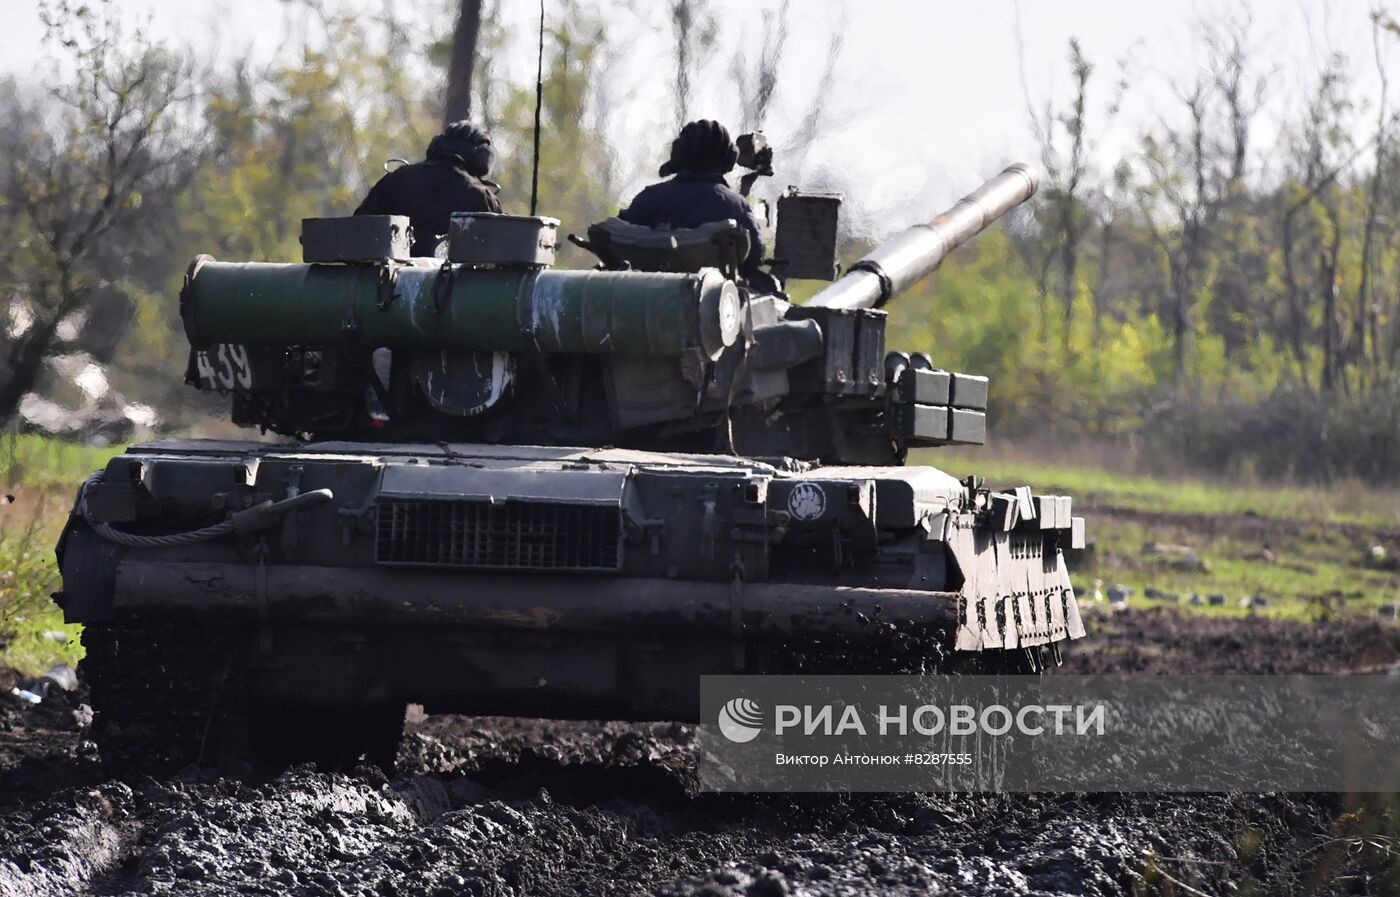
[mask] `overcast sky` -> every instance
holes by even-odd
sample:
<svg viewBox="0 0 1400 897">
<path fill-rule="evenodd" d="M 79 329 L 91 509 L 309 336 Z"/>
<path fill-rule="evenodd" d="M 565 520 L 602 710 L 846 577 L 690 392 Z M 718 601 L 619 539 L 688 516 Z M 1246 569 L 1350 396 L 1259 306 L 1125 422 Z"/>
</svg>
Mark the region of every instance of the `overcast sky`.
<svg viewBox="0 0 1400 897">
<path fill-rule="evenodd" d="M 897 220 L 920 217 L 920 206 L 954 199 L 1007 161 L 1035 158 L 1036 148 L 1029 132 L 1016 37 L 1018 10 L 1025 53 L 1025 80 L 1035 101 L 1065 97 L 1068 90 L 1067 41 L 1075 36 L 1098 67 L 1090 123 L 1096 139 L 1096 157 L 1105 167 L 1136 146 L 1144 129 L 1172 111 L 1170 82 L 1191 77 L 1202 61 L 1198 21 L 1250 9 L 1261 69 L 1269 72 L 1270 102 L 1255 166 L 1269 165 L 1277 142 L 1274 124 L 1289 105 L 1299 105 L 1327 52 L 1346 51 L 1356 77 L 1353 97 L 1361 106 L 1374 105 L 1377 82 L 1371 48 L 1368 0 L 1208 0 L 1134 3 L 1115 0 L 864 0 L 850 3 L 798 0 L 775 112 L 765 128 L 777 143 L 812 102 L 833 29 L 845 29 L 835 86 L 823 100 L 833 136 L 814 153 L 804 176 L 818 181 L 838 170 L 844 183 L 861 185 L 863 204 Z M 618 70 L 614 143 L 641 158 L 633 179 L 644 177 L 669 141 L 674 122 L 666 107 L 671 76 L 662 4 L 597 1 L 615 42 L 627 48 Z M 214 56 L 272 55 L 278 47 L 286 4 L 280 0 L 119 0 L 124 14 L 149 16 L 154 32 Z M 757 41 L 760 9 L 774 9 L 780 0 L 714 0 L 723 24 L 721 48 L 710 62 L 693 115 L 734 115 L 722 88 L 730 50 L 736 41 Z M 30 0 L 0 0 L 7 22 L 0 34 L 0 68 L 24 73 L 40 62 L 42 27 Z M 523 84 L 533 78 L 534 0 L 506 0 L 506 16 L 516 32 L 507 71 Z M 1121 113 L 1110 123 L 1104 109 L 1124 73 L 1129 83 Z M 419 22 L 440 4 L 400 3 Z"/>
</svg>

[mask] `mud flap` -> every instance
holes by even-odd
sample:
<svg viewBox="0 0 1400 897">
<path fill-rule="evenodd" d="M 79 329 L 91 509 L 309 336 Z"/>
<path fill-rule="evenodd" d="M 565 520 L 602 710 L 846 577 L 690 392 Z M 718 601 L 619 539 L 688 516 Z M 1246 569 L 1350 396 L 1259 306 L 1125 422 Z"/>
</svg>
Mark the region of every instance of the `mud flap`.
<svg viewBox="0 0 1400 897">
<path fill-rule="evenodd" d="M 1003 615 L 1006 622 L 1004 629 L 1003 647 L 1007 649 L 1014 649 L 1020 647 L 1018 628 L 1016 623 L 1015 604 L 1014 597 L 1008 594 L 1002 597 Z"/>
<path fill-rule="evenodd" d="M 1065 613 L 1067 633 L 1070 639 L 1079 639 L 1085 637 L 1086 633 L 1063 555 L 1062 551 L 1057 551 L 1055 578 L 1065 605 Z"/>
<path fill-rule="evenodd" d="M 1056 636 L 1054 625 L 1055 616 L 1050 598 L 1052 583 L 1045 578 L 1044 545 L 1039 545 L 1034 553 L 1028 551 L 1022 562 L 1029 590 L 1035 599 L 1039 613 L 1040 633 L 1049 640 L 1054 640 Z"/>
<path fill-rule="evenodd" d="M 1077 604 L 1077 600 L 1072 591 L 1065 591 L 1067 632 L 1071 640 L 1085 637 L 1086 631 L 1082 622 Z"/>
<path fill-rule="evenodd" d="M 977 620 L 978 614 L 978 602 L 974 599 L 964 596 L 961 600 L 962 607 L 961 620 L 957 633 L 954 647 L 956 651 L 980 651 L 980 627 Z"/>
<path fill-rule="evenodd" d="M 1031 565 L 1023 561 L 1018 570 L 1019 578 L 1025 580 L 1025 587 L 1033 614 L 1031 638 L 1023 639 L 1024 644 L 1034 646 L 1046 644 L 1051 640 L 1048 618 L 1047 597 L 1044 591 L 1035 588 Z"/>
<path fill-rule="evenodd" d="M 1011 533 L 979 529 L 968 517 L 954 518 L 947 532 L 947 542 L 964 576 L 955 651 L 970 651 L 1031 647 L 1085 636 L 1085 631 L 1061 551 L 1057 549 L 1052 559 L 1044 554 L 1040 542 L 1017 547 Z"/>
<path fill-rule="evenodd" d="M 954 520 L 949 532 L 948 543 L 964 576 L 959 623 L 954 648 L 958 651 L 979 651 L 982 647 L 982 633 L 981 612 L 985 609 L 984 599 L 990 595 L 995 598 L 997 571 L 988 533 L 979 533 L 969 519 L 960 517 Z"/>
<path fill-rule="evenodd" d="M 1065 612 L 1064 593 L 1057 584 L 1053 584 L 1042 574 L 1041 579 L 1046 585 L 1045 591 L 1050 614 L 1050 632 L 1055 639 L 1063 639 L 1067 633 L 1067 622 Z"/>
<path fill-rule="evenodd" d="M 997 605 L 1003 592 L 1001 587 L 1003 567 L 1000 562 L 1006 551 L 1006 533 L 994 533 L 990 550 L 981 551 L 978 565 L 983 577 L 979 583 L 979 595 L 982 612 L 980 635 L 980 648 L 986 649 L 1003 647 L 1003 639 L 997 619 Z M 974 532 L 974 543 L 978 540 Z"/>
<path fill-rule="evenodd" d="M 1022 648 L 1042 644 L 1035 636 L 1034 625 L 1034 617 L 1031 605 L 1030 596 L 1024 592 L 1019 592 L 1016 597 L 1018 616 L 1018 627 L 1019 641 Z"/>
<path fill-rule="evenodd" d="M 1024 577 L 1017 575 L 1019 571 L 1011 550 L 1009 533 L 1002 532 L 996 535 L 999 566 L 999 592 L 1007 609 L 1007 630 L 1015 632 L 1014 645 L 1024 646 L 1029 633 L 1030 612 L 1024 601 L 1026 594 Z"/>
<path fill-rule="evenodd" d="M 983 649 L 1003 647 L 1003 639 L 997 617 L 997 606 L 999 602 L 999 597 L 992 595 L 987 595 L 982 598 L 982 616 L 981 645 Z"/>
</svg>

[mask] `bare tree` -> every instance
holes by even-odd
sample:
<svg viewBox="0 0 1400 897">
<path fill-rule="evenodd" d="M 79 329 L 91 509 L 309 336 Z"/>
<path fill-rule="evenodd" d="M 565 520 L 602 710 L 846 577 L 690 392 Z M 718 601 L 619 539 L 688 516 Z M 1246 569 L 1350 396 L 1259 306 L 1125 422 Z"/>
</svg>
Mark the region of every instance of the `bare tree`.
<svg viewBox="0 0 1400 897">
<path fill-rule="evenodd" d="M 1308 304 L 1297 271 L 1299 216 L 1335 188 L 1338 177 L 1356 160 L 1363 148 L 1351 145 L 1343 117 L 1351 105 L 1347 98 L 1344 57 L 1333 52 L 1326 60 L 1313 95 L 1306 109 L 1296 148 L 1298 171 L 1295 187 L 1296 197 L 1286 208 L 1282 220 L 1282 252 L 1286 293 L 1289 307 L 1289 340 L 1300 376 L 1307 382 L 1305 363 L 1308 325 Z M 1324 307 L 1335 308 L 1334 284 L 1319 283 Z M 1337 220 L 1332 205 L 1323 201 L 1323 210 L 1331 221 Z M 1332 362 L 1329 357 L 1324 364 L 1324 379 L 1328 379 Z M 1349 153 L 1338 161 L 1336 155 L 1349 149 Z M 1339 243 L 1340 235 L 1334 233 L 1334 243 Z"/>
<path fill-rule="evenodd" d="M 502 49 L 508 36 L 501 19 L 501 0 L 494 0 L 482 6 L 478 36 L 475 67 L 472 79 L 472 90 L 477 99 L 471 113 L 488 132 L 494 132 L 498 117 L 496 102 L 497 75 L 492 52 Z M 486 49 L 482 52 L 483 37 Z"/>
<path fill-rule="evenodd" d="M 1145 141 L 1145 157 L 1150 179 L 1150 188 L 1144 199 L 1163 203 L 1173 216 L 1172 228 L 1164 231 L 1156 222 L 1157 208 L 1145 207 L 1144 215 L 1154 240 L 1166 258 L 1170 277 L 1168 313 L 1173 341 L 1173 377 L 1178 384 L 1185 381 L 1188 346 L 1193 330 L 1193 307 L 1198 275 L 1209 229 L 1219 207 L 1213 194 L 1212 161 L 1208 131 L 1212 96 L 1208 79 L 1199 74 L 1189 87 L 1177 86 L 1177 95 L 1188 117 L 1186 132 L 1169 131 L 1161 138 L 1150 136 Z"/>
<path fill-rule="evenodd" d="M 672 0 L 670 9 L 675 48 L 675 75 L 674 96 L 678 127 L 688 121 L 692 95 L 693 78 L 712 48 L 717 32 L 716 22 L 709 10 L 708 0 Z"/>
<path fill-rule="evenodd" d="M 1264 103 L 1268 77 L 1251 69 L 1251 61 L 1254 51 L 1251 35 L 1253 24 L 1246 7 L 1241 15 L 1218 20 L 1203 26 L 1202 37 L 1207 49 L 1216 90 L 1222 102 L 1228 133 L 1223 151 L 1226 158 L 1226 199 L 1242 193 L 1248 159 L 1253 123 Z"/>
<path fill-rule="evenodd" d="M 784 166 L 788 171 L 796 173 L 802 169 L 811 150 L 825 133 L 844 122 L 844 118 L 834 121 L 832 108 L 828 99 L 836 82 L 836 75 L 843 51 L 846 21 L 844 11 L 841 18 L 833 24 L 829 32 L 825 54 L 825 63 L 818 78 L 812 99 L 788 137 L 778 148 L 785 161 Z"/>
<path fill-rule="evenodd" d="M 1097 213 L 1099 233 L 1098 258 L 1098 270 L 1091 289 L 1092 307 L 1092 329 L 1094 345 L 1098 344 L 1102 330 L 1102 317 L 1109 304 L 1109 287 L 1114 258 L 1114 252 L 1117 236 L 1119 215 L 1131 207 L 1127 196 L 1132 173 L 1130 164 L 1125 159 L 1115 167 L 1108 185 L 1100 192 L 1100 208 Z"/>
<path fill-rule="evenodd" d="M 1084 57 L 1078 39 L 1070 39 L 1069 60 L 1074 82 L 1074 92 L 1070 107 L 1059 119 L 1070 139 L 1070 148 L 1061 183 L 1055 193 L 1055 202 L 1059 209 L 1059 220 L 1062 237 L 1060 252 L 1063 281 L 1065 339 L 1068 344 L 1072 318 L 1079 256 L 1081 205 L 1080 188 L 1086 173 L 1085 131 L 1088 83 L 1093 71 L 1093 65 Z"/>
<path fill-rule="evenodd" d="M 790 0 L 784 0 L 777 11 L 764 10 L 761 38 L 758 55 L 751 68 L 742 43 L 737 47 L 731 60 L 730 73 L 741 102 L 741 130 L 746 131 L 763 128 L 778 85 L 778 75 L 789 34 Z"/>
<path fill-rule="evenodd" d="M 1200 314 L 1196 301 L 1207 285 L 1207 270 L 1216 270 L 1211 309 L 1220 323 L 1237 320 L 1232 313 L 1247 304 L 1251 286 L 1241 275 L 1246 261 L 1232 239 L 1221 237 L 1239 222 L 1228 219 L 1231 209 L 1245 197 L 1251 133 L 1264 100 L 1267 78 L 1255 71 L 1252 61 L 1251 21 L 1247 14 L 1202 22 L 1197 29 L 1207 54 L 1203 65 L 1191 79 L 1172 86 L 1186 120 L 1181 128 L 1165 127 L 1145 140 L 1144 156 L 1149 184 L 1144 214 L 1154 241 L 1166 260 L 1169 277 L 1166 316 L 1170 323 L 1173 346 L 1173 376 L 1178 384 L 1184 382 Z M 1170 228 L 1160 228 L 1156 221 L 1165 211 L 1170 217 Z"/>
<path fill-rule="evenodd" d="M 1089 86 L 1095 67 L 1085 55 L 1077 37 L 1069 40 L 1067 58 L 1072 81 L 1071 94 L 1067 106 L 1057 113 L 1051 99 L 1034 100 L 1026 67 L 1024 40 L 1018 6 L 1014 34 L 1019 54 L 1019 75 L 1030 132 L 1037 143 L 1045 184 L 1036 203 L 1047 225 L 1033 253 L 1038 287 L 1041 297 L 1043 327 L 1053 266 L 1059 265 L 1064 341 L 1069 342 L 1084 238 L 1090 226 L 1086 197 L 1089 157 L 1093 154 L 1088 132 Z M 1097 305 L 1099 291 L 1093 290 L 1089 298 Z M 1095 308 L 1092 314 L 1096 328 L 1100 312 Z M 1109 108 L 1110 117 L 1116 109 L 1116 100 Z M 1105 245 L 1110 236 L 1102 234 Z M 1062 134 L 1067 146 L 1062 147 Z"/>
<path fill-rule="evenodd" d="M 1342 229 L 1335 196 L 1323 203 L 1326 231 L 1323 248 L 1319 254 L 1319 271 L 1318 280 L 1321 297 L 1323 332 L 1323 358 L 1321 374 L 1321 385 L 1324 392 L 1331 393 L 1340 377 L 1341 355 L 1339 344 L 1341 331 L 1338 273 L 1338 258 L 1342 236 Z"/>
<path fill-rule="evenodd" d="M 728 60 L 726 93 L 737 98 L 739 130 L 765 129 L 781 86 L 781 72 L 791 28 L 791 0 L 783 0 L 776 10 L 764 9 L 756 56 L 751 58 L 741 36 Z M 834 113 L 829 100 L 842 54 L 846 21 L 844 13 L 830 28 L 822 70 L 817 78 L 812 100 L 804 106 L 789 103 L 786 118 L 795 117 L 794 125 L 774 140 L 775 151 L 782 160 L 783 171 L 794 177 L 800 172 L 812 147 L 828 132 L 839 113 Z M 684 124 L 692 115 L 691 107 L 698 76 L 713 52 L 719 35 L 719 27 L 708 0 L 672 0 L 669 7 L 675 51 L 674 101 L 679 124 Z"/>
<path fill-rule="evenodd" d="M 1199 28 L 1218 103 L 1219 134 L 1213 138 L 1217 170 L 1220 232 L 1230 237 L 1215 242 L 1210 249 L 1219 262 L 1212 265 L 1216 273 L 1211 298 L 1206 308 L 1206 322 L 1222 339 L 1226 352 L 1234 351 L 1256 339 L 1258 323 L 1264 316 L 1265 310 L 1255 308 L 1261 261 L 1249 243 L 1237 237 L 1248 225 L 1249 188 L 1246 183 L 1255 124 L 1267 97 L 1270 74 L 1259 69 L 1260 52 L 1253 37 L 1253 22 L 1247 6 L 1239 6 L 1238 12 L 1204 22 Z"/>
<path fill-rule="evenodd" d="M 1367 192 L 1365 216 L 1362 239 L 1362 249 L 1353 323 L 1352 354 L 1363 377 L 1367 358 L 1366 337 L 1369 329 L 1372 335 L 1373 351 L 1378 349 L 1375 345 L 1375 322 L 1379 314 L 1370 296 L 1372 288 L 1373 247 L 1386 160 L 1385 154 L 1388 142 L 1388 71 L 1385 62 L 1385 35 L 1400 33 L 1400 26 L 1389 16 L 1376 9 L 1371 16 L 1374 59 L 1380 81 L 1373 167 Z"/>
<path fill-rule="evenodd" d="M 1043 179 L 1048 185 L 1058 178 L 1058 167 L 1053 130 L 1055 118 L 1052 103 L 1048 97 L 1038 101 L 1033 96 L 1026 64 L 1027 59 L 1021 10 L 1017 2 L 1013 30 L 1013 35 L 1017 49 L 1018 72 L 1029 128 L 1039 148 Z M 1058 237 L 1057 231 L 1050 231 L 1051 243 L 1044 239 L 1033 239 L 1024 244 L 1028 264 L 1035 275 L 1042 333 L 1048 325 L 1048 304 L 1051 272 L 1056 256 L 1053 240 Z M 1050 189 L 1042 188 L 1036 199 L 1037 205 L 1045 203 Z M 1046 231 L 1042 230 L 1038 236 L 1045 237 Z"/>
<path fill-rule="evenodd" d="M 443 120 L 445 124 L 469 118 L 472 110 L 472 83 L 476 60 L 478 38 L 482 22 L 482 0 L 461 0 L 452 40 L 450 62 L 445 94 Z"/>
<path fill-rule="evenodd" d="M 7 343 L 0 343 L 4 368 L 0 381 L 0 422 L 11 419 L 22 397 L 34 387 L 47 357 L 60 344 L 59 327 L 82 313 L 108 285 L 96 264 L 102 254 L 114 251 L 108 241 L 123 233 L 123 227 L 137 215 L 144 192 L 170 186 L 186 148 L 178 113 L 190 90 L 189 66 L 141 33 L 122 30 L 110 1 L 95 8 L 61 0 L 40 5 L 49 45 L 68 56 L 53 89 L 49 125 L 13 148 L 8 172 L 3 177 L 4 212 L 27 237 L 19 246 L 24 261 L 8 269 L 8 282 L 0 285 L 13 308 L 23 307 L 24 327 L 10 327 Z"/>
</svg>

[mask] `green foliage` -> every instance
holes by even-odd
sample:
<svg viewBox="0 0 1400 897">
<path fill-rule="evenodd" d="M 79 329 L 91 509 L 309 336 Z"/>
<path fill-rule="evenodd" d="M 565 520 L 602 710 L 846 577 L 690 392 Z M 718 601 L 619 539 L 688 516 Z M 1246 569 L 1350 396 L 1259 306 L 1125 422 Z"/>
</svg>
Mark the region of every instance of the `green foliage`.
<svg viewBox="0 0 1400 897">
<path fill-rule="evenodd" d="M 425 52 L 426 40 L 401 33 L 385 14 L 342 13 L 322 16 L 322 34 L 309 36 L 296 61 L 256 73 L 243 69 L 209 89 L 204 111 L 213 156 L 186 193 L 182 215 L 192 249 L 232 258 L 295 260 L 300 258 L 299 237 L 301 218 L 351 213 L 370 184 L 381 176 L 380 163 L 392 157 L 419 159 L 437 125 L 437 114 L 421 86 L 398 61 Z"/>
<path fill-rule="evenodd" d="M 1039 297 L 1006 232 L 990 231 L 949 260 L 936 277 L 891 302 L 887 344 L 892 348 L 929 351 L 939 366 L 989 375 L 993 389 L 992 412 L 1001 422 L 1075 420 L 1098 432 L 1113 433 L 1140 424 L 1134 400 L 1168 376 L 1170 361 L 1166 337 L 1154 316 L 1103 321 L 1095 326 L 1090 295 L 1082 288 L 1074 301 L 1076 311 L 1067 334 L 1059 306 L 1051 308 Z"/>
<path fill-rule="evenodd" d="M 560 218 L 562 231 L 582 234 L 589 223 L 616 213 L 619 200 L 605 187 L 610 162 L 605 137 L 595 129 L 590 113 L 597 85 L 593 82 L 607 47 L 604 23 L 575 3 L 550 18 L 558 24 L 546 31 L 546 41 L 537 214 Z M 528 215 L 530 209 L 535 101 L 535 86 L 507 86 L 493 128 L 493 142 L 500 150 L 494 178 L 501 184 L 500 197 L 505 212 Z M 597 260 L 567 242 L 560 249 L 561 264 L 583 266 Z"/>
<path fill-rule="evenodd" d="M 78 642 L 81 626 L 64 624 L 61 612 L 49 597 L 60 585 L 53 552 L 56 535 L 54 523 L 60 515 L 39 505 L 12 525 L 9 521 L 10 513 L 0 507 L 0 638 L 5 644 L 0 650 L 0 666 L 10 666 L 32 676 L 57 663 L 76 664 L 82 653 Z"/>
<path fill-rule="evenodd" d="M 0 328 L 0 422 L 10 420 L 22 397 L 40 384 L 48 356 L 84 352 L 104 356 L 129 313 L 128 272 L 144 268 L 145 255 L 162 231 L 161 196 L 179 187 L 187 171 L 189 139 L 179 120 L 188 107 L 191 73 L 184 58 L 137 30 L 125 29 L 111 1 L 93 4 L 56 0 L 38 5 L 52 59 L 41 81 L 45 89 L 9 83 L 0 112 L 0 150 L 8 163 L 0 173 L 0 236 L 6 237 L 5 261 L 0 264 L 0 308 L 8 320 L 18 310 L 26 326 Z"/>
<path fill-rule="evenodd" d="M 20 495 L 26 490 L 45 492 L 56 489 L 71 494 L 79 483 L 95 470 L 102 468 L 112 456 L 123 451 L 121 446 L 91 447 L 64 440 L 49 438 L 33 434 L 0 433 L 0 486 Z"/>
<path fill-rule="evenodd" d="M 28 674 L 36 674 L 59 662 L 75 664 L 81 653 L 78 626 L 64 624 L 62 614 L 50 597 L 60 584 L 54 549 L 78 485 L 95 469 L 101 468 L 119 448 L 96 449 L 32 435 L 0 435 L 0 540 L 0 641 L 7 643 L 0 651 L 0 666 L 10 666 Z M 66 641 L 56 639 L 53 633 L 62 633 Z"/>
<path fill-rule="evenodd" d="M 1161 398 L 1134 432 L 1157 458 L 1171 458 L 1177 464 L 1227 475 L 1248 473 L 1272 480 L 1331 481 L 1356 477 L 1379 485 L 1392 483 L 1400 458 L 1400 379 L 1393 375 L 1363 392 L 1325 396 L 1287 379 L 1267 394 L 1254 396 L 1243 386 L 1234 394 L 1222 390 L 1218 395 L 1178 394 Z"/>
<path fill-rule="evenodd" d="M 940 277 L 938 309 L 921 289 L 893 314 L 898 339 L 935 345 L 940 363 L 991 373 L 1000 434 L 1039 431 L 1077 437 L 1130 437 L 1149 460 L 1173 459 L 1227 472 L 1246 470 L 1297 478 L 1393 478 L 1400 438 L 1388 413 L 1400 367 L 1400 296 L 1390 286 L 1400 274 L 1400 248 L 1389 231 L 1400 210 L 1400 140 L 1383 100 L 1373 131 L 1361 126 L 1350 86 L 1353 59 L 1330 52 L 1307 79 L 1270 164 L 1258 170 L 1256 122 L 1271 85 L 1257 59 L 1248 16 L 1202 19 L 1198 38 L 1206 65 L 1173 85 L 1173 105 L 1106 179 L 1073 163 L 1097 99 L 1096 70 L 1077 41 L 1070 41 L 1071 91 L 1062 106 L 1031 111 L 1031 128 L 1040 144 L 1046 181 L 1026 220 L 1002 241 L 987 238 L 952 260 Z M 1385 73 L 1393 22 L 1374 16 L 1376 62 Z M 1109 118 L 1117 113 L 1122 96 L 1105 103 Z"/>
</svg>

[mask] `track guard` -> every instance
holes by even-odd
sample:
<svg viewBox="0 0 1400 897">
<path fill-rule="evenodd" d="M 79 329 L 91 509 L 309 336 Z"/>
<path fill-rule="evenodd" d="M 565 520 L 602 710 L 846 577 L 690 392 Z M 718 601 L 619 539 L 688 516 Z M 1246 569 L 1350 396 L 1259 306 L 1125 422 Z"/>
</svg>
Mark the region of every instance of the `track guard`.
<svg viewBox="0 0 1400 897">
<path fill-rule="evenodd" d="M 1054 538 L 1037 533 L 995 531 L 977 524 L 974 514 L 956 515 L 948 532 L 948 545 L 963 575 L 955 651 L 975 651 L 1032 647 L 1084 637 L 1085 631 L 1062 552 Z"/>
</svg>

